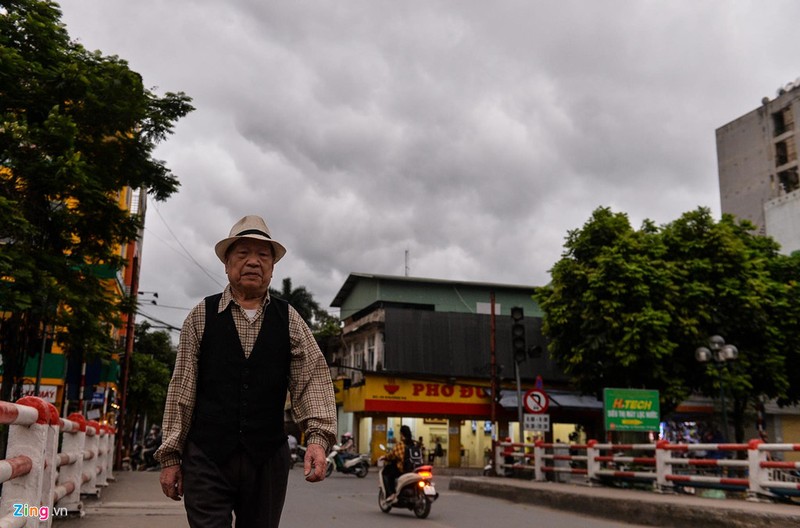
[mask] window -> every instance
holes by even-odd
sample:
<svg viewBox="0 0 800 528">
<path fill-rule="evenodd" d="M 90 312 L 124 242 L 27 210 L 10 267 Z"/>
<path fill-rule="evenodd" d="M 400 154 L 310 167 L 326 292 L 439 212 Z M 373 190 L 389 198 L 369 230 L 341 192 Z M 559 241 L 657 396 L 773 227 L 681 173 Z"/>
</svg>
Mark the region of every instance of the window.
<svg viewBox="0 0 800 528">
<path fill-rule="evenodd" d="M 800 188 L 800 179 L 798 176 L 798 168 L 796 167 L 778 173 L 778 178 L 784 192 L 789 193 L 794 191 Z"/>
<path fill-rule="evenodd" d="M 789 162 L 788 155 L 787 141 L 782 141 L 775 144 L 775 163 L 776 167 L 778 167 L 785 164 Z"/>
<path fill-rule="evenodd" d="M 375 370 L 375 335 L 373 334 L 367 337 L 367 364 L 366 366 L 367 370 Z"/>
<path fill-rule="evenodd" d="M 794 120 L 791 107 L 787 107 L 772 114 L 774 132 L 774 136 L 778 136 L 784 133 L 794 129 Z"/>
</svg>

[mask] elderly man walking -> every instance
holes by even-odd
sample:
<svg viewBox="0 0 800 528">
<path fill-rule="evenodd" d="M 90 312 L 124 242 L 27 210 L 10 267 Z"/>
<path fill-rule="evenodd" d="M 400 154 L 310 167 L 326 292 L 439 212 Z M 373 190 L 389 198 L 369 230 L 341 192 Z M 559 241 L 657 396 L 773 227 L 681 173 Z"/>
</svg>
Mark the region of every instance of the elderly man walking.
<svg viewBox="0 0 800 528">
<path fill-rule="evenodd" d="M 268 295 L 274 265 L 287 253 L 285 247 L 274 238 L 260 216 L 245 216 L 234 225 L 228 237 L 215 244 L 215 253 L 224 264 L 229 283 L 223 292 L 207 297 L 192 309 L 183 325 L 174 372 L 168 390 L 163 423 L 163 444 L 155 455 L 163 467 L 160 478 L 163 493 L 176 501 L 183 496 L 189 524 L 194 528 L 230 528 L 234 513 L 237 527 L 278 528 L 286 493 L 290 459 L 284 424 L 284 406 L 288 389 L 295 421 L 304 432 L 308 446 L 303 464 L 307 482 L 324 480 L 325 455 L 336 440 L 336 412 L 333 388 L 328 367 L 307 325 L 289 303 Z"/>
</svg>

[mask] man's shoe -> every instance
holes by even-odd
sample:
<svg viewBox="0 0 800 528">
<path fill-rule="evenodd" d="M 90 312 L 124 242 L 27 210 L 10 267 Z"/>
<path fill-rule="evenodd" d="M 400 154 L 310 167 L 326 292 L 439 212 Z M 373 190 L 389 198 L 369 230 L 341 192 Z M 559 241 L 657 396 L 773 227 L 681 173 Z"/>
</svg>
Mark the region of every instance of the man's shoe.
<svg viewBox="0 0 800 528">
<path fill-rule="evenodd" d="M 386 502 L 388 503 L 390 502 L 394 502 L 396 498 L 396 493 L 393 493 L 386 498 Z"/>
</svg>

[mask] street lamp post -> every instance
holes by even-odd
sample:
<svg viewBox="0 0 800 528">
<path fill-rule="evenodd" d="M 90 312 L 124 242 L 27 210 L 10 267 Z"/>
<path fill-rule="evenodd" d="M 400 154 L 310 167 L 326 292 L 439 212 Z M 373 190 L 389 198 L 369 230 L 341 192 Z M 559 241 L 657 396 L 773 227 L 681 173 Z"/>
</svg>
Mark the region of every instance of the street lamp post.
<svg viewBox="0 0 800 528">
<path fill-rule="evenodd" d="M 724 338 L 718 335 L 713 335 L 708 340 L 708 347 L 700 347 L 696 349 L 695 354 L 696 360 L 701 363 L 706 363 L 713 360 L 713 363 L 719 374 L 720 386 L 720 397 L 723 423 L 722 432 L 726 441 L 728 438 L 728 425 L 726 404 L 724 386 L 724 378 L 722 370 L 724 366 L 727 362 L 735 361 L 738 356 L 738 351 L 737 347 L 731 344 L 726 344 Z"/>
</svg>

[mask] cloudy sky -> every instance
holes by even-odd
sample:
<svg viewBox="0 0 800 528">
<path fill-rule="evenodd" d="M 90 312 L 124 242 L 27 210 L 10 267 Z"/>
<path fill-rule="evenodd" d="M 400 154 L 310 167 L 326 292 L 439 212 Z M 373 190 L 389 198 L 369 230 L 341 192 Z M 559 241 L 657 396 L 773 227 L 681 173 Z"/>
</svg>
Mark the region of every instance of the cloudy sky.
<svg viewBox="0 0 800 528">
<path fill-rule="evenodd" d="M 719 215 L 715 129 L 758 107 L 763 96 L 774 97 L 778 88 L 800 75 L 797 41 L 800 1 L 575 1 L 349 1 L 334 2 L 229 0 L 62 0 L 63 19 L 71 36 L 88 48 L 123 57 L 156 93 L 185 91 L 198 109 L 178 123 L 174 135 L 156 151 L 181 181 L 180 193 L 163 203 L 151 202 L 147 214 L 140 290 L 159 292 L 159 305 L 142 311 L 177 326 L 201 297 L 220 290 L 226 279 L 212 247 L 243 214 L 261 214 L 289 252 L 276 268 L 274 285 L 286 277 L 307 288 L 326 308 L 350 272 L 404 275 L 407 250 L 411 276 L 454 280 L 541 285 L 560 256 L 567 231 L 581 227 L 599 205 L 628 214 L 635 228 L 647 217 L 662 225 L 701 205 Z"/>
</svg>

